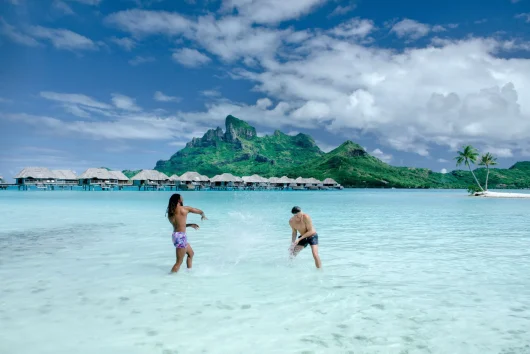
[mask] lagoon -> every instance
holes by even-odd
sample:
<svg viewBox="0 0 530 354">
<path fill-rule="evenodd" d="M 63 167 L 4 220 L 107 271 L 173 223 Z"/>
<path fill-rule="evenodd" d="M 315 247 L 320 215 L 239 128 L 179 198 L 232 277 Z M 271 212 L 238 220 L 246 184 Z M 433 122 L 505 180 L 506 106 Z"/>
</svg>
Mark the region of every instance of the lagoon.
<svg viewBox="0 0 530 354">
<path fill-rule="evenodd" d="M 200 222 L 199 216 L 190 216 L 189 221 L 200 223 L 201 230 L 189 230 L 189 239 L 195 250 L 194 269 L 170 275 L 175 252 L 171 242 L 171 228 L 164 215 L 171 192 L 0 191 L 0 324 L 0 353 L 444 353 L 528 353 L 530 349 L 530 251 L 530 200 L 469 198 L 464 191 L 426 190 L 348 190 L 306 192 L 183 192 L 185 204 L 203 209 L 210 220 Z M 288 261 L 290 208 L 296 204 L 312 216 L 318 232 L 323 270 L 316 271 L 308 248 L 293 262 Z"/>
</svg>

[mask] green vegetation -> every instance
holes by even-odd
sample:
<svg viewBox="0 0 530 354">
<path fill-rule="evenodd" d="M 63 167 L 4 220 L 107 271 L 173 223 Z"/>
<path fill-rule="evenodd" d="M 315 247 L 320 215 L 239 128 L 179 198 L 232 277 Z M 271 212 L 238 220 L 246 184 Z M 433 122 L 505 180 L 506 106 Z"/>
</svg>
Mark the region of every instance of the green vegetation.
<svg viewBox="0 0 530 354">
<path fill-rule="evenodd" d="M 211 129 L 201 138 L 195 138 L 182 149 L 175 154 L 167 161 L 158 161 L 155 169 L 170 175 L 175 173 L 179 175 L 188 171 L 195 171 L 208 176 L 224 173 L 230 173 L 238 175 L 250 175 L 256 173 L 266 177 L 271 177 L 277 174 L 282 170 L 293 165 L 300 165 L 324 154 L 311 137 L 305 134 L 299 134 L 295 136 L 287 135 L 277 130 L 272 136 L 258 137 L 254 128 L 243 121 L 229 115 L 226 119 L 226 130 L 224 134 L 221 128 Z"/>
<path fill-rule="evenodd" d="M 484 166 L 486 166 L 487 172 L 485 184 L 485 188 L 486 192 L 488 190 L 488 186 L 489 172 L 490 172 L 489 167 L 497 164 L 497 160 L 493 155 L 488 152 L 480 157 L 479 165 Z"/>
<path fill-rule="evenodd" d="M 397 167 L 389 165 L 370 155 L 358 144 L 348 141 L 328 153 L 323 153 L 310 136 L 303 134 L 293 136 L 287 135 L 277 130 L 270 136 L 258 137 L 254 128 L 247 123 L 229 115 L 226 119 L 226 132 L 219 128 L 210 130 L 201 138 L 195 138 L 168 160 L 157 162 L 155 169 L 170 175 L 193 171 L 212 177 L 226 172 L 241 176 L 256 174 L 266 177 L 286 175 L 291 178 L 302 177 L 314 177 L 321 180 L 330 177 L 347 187 L 444 188 L 468 189 L 470 185 L 481 184 L 477 181 L 486 179 L 495 188 L 530 188 L 530 162 L 518 162 L 509 169 L 489 169 L 494 165 L 495 159 L 490 155 L 486 167 L 472 170 L 470 165 L 478 160 L 478 152 L 472 147 L 459 153 L 456 161 L 467 166 L 469 171 L 457 170 L 444 174 L 421 168 Z"/>
<path fill-rule="evenodd" d="M 123 170 L 122 173 L 128 178 L 130 178 L 134 176 L 140 172 L 142 171 L 140 170 Z"/>
<path fill-rule="evenodd" d="M 462 151 L 458 151 L 458 156 L 454 159 L 456 159 L 456 166 L 459 166 L 463 164 L 468 167 L 478 186 L 481 191 L 483 191 L 482 187 L 471 168 L 471 164 L 475 164 L 477 160 L 479 155 L 477 150 L 470 145 L 466 145 L 468 146 L 464 146 Z"/>
</svg>

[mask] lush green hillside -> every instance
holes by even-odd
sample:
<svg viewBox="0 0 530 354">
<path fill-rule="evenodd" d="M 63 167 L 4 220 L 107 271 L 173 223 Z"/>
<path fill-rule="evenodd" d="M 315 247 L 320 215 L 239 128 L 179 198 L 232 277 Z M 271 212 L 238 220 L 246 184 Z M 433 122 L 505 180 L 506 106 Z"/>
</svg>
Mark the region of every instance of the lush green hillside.
<svg viewBox="0 0 530 354">
<path fill-rule="evenodd" d="M 187 171 L 195 171 L 210 176 L 227 172 L 239 175 L 247 175 L 257 173 L 264 176 L 273 176 L 279 171 L 290 166 L 299 165 L 324 154 L 309 135 L 303 134 L 291 136 L 276 130 L 272 136 L 258 137 L 255 129 L 247 123 L 232 116 L 228 116 L 225 123 L 226 127 L 225 133 L 221 128 L 208 130 L 202 138 L 195 138 L 168 160 L 157 162 L 155 169 L 170 175 L 175 173 L 179 175 Z"/>
<path fill-rule="evenodd" d="M 266 177 L 286 175 L 293 178 L 300 177 L 313 177 L 320 179 L 331 177 L 345 186 L 357 187 L 436 188 L 466 188 L 475 183 L 469 171 L 458 170 L 445 174 L 433 172 L 427 169 L 391 166 L 368 154 L 361 146 L 349 141 L 330 152 L 325 154 L 321 151 L 310 136 L 303 134 L 292 136 L 277 131 L 271 136 L 257 137 L 255 129 L 247 123 L 232 116 L 228 116 L 225 123 L 226 127 L 225 132 L 220 128 L 210 130 L 201 138 L 195 138 L 167 161 L 158 161 L 155 169 L 170 175 L 175 173 L 179 175 L 187 171 L 196 171 L 211 177 L 226 172 L 241 176 L 256 173 Z M 530 162 L 518 162 L 509 169 L 490 169 L 489 188 L 530 188 Z M 486 168 L 478 168 L 476 172 L 477 178 L 483 182 L 486 177 Z M 128 176 L 130 171 L 124 171 Z"/>
</svg>

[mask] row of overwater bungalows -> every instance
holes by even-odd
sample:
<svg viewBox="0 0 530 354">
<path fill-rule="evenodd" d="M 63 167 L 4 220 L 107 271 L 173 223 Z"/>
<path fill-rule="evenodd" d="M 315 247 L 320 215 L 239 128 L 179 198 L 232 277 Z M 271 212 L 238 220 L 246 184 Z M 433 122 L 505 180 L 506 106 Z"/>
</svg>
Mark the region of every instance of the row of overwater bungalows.
<svg viewBox="0 0 530 354">
<path fill-rule="evenodd" d="M 52 170 L 42 167 L 28 167 L 19 172 L 15 177 L 16 183 L 20 189 L 27 189 L 33 186 L 39 189 L 71 189 L 75 186 L 80 186 L 87 190 L 98 188 L 105 190 L 128 187 L 137 187 L 146 190 L 163 190 L 167 189 L 196 190 L 210 189 L 217 190 L 232 190 L 236 189 L 249 190 L 268 190 L 272 189 L 287 190 L 307 190 L 342 189 L 343 187 L 331 178 L 320 181 L 314 178 L 304 178 L 300 177 L 293 179 L 285 176 L 266 178 L 256 175 L 239 177 L 226 173 L 209 178 L 196 172 L 186 172 L 180 176 L 176 175 L 169 176 L 156 170 L 142 170 L 131 178 L 127 178 L 121 171 L 112 171 L 102 168 L 90 168 L 78 176 L 71 170 Z"/>
</svg>

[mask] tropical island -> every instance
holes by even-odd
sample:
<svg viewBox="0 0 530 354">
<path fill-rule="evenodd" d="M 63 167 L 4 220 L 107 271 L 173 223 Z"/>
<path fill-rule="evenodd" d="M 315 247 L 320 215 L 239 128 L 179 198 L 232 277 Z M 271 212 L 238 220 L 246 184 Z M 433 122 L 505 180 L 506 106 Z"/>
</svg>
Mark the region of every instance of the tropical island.
<svg viewBox="0 0 530 354">
<path fill-rule="evenodd" d="M 530 161 L 519 162 L 507 169 L 489 168 L 496 164 L 496 159 L 489 152 L 479 158 L 478 152 L 471 146 L 464 147 L 456 158 L 456 165 L 465 165 L 469 170 L 455 170 L 446 174 L 436 172 L 423 168 L 401 167 L 392 166 L 369 154 L 363 147 L 349 140 L 327 153 L 322 151 L 311 136 L 302 133 L 292 136 L 277 130 L 271 135 L 260 137 L 256 134 L 256 129 L 244 121 L 229 114 L 225 120 L 225 130 L 219 127 L 209 130 L 200 138 L 194 138 L 167 160 L 158 161 L 154 169 L 169 175 L 193 171 L 206 175 L 229 173 L 236 175 L 247 175 L 258 174 L 265 177 L 286 176 L 290 178 L 303 177 L 313 177 L 319 179 L 330 177 L 345 187 L 378 188 L 421 188 L 464 189 L 481 196 L 488 187 L 508 189 L 523 189 L 530 188 Z M 124 174 L 130 177 L 139 171 L 124 170 Z M 483 166 L 473 170 L 472 166 L 477 163 Z M 487 181 L 484 188 L 479 181 Z"/>
</svg>

